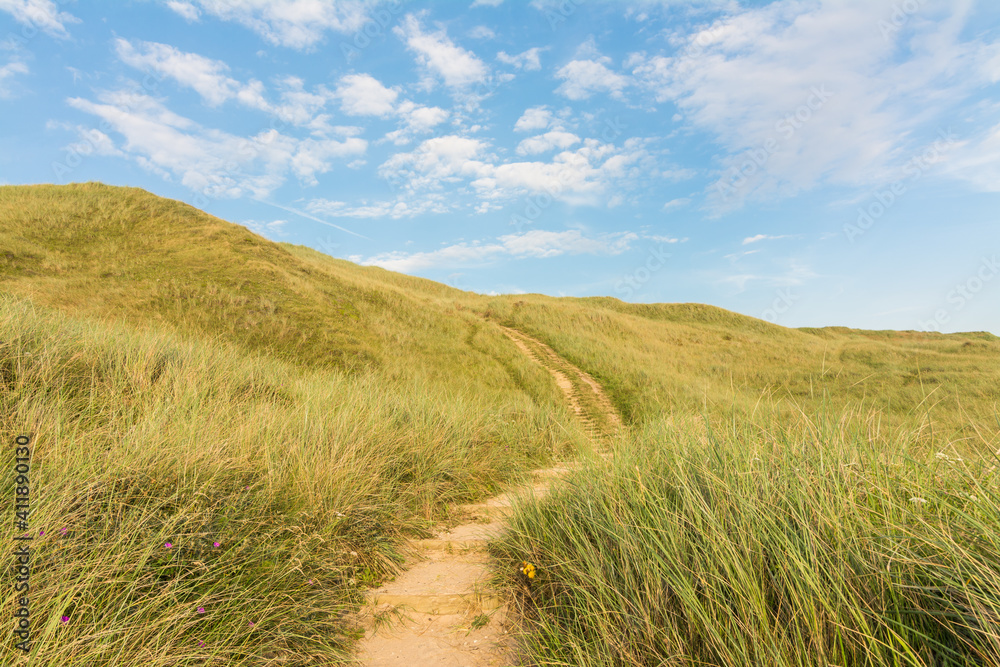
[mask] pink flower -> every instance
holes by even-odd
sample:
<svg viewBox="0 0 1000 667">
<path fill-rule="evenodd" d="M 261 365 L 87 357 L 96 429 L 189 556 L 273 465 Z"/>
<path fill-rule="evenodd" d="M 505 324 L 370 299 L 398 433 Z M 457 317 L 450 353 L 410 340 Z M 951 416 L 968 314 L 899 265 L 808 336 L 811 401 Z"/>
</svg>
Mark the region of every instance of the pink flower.
<svg viewBox="0 0 1000 667">
<path fill-rule="evenodd" d="M 200 639 L 198 643 L 199 647 L 204 647 L 205 645 L 206 644 L 202 641 Z"/>
<path fill-rule="evenodd" d="M 39 536 L 44 536 L 45 532 L 43 528 L 42 530 L 39 531 Z"/>
<path fill-rule="evenodd" d="M 169 549 L 173 546 L 171 542 L 166 542 L 165 544 L 165 548 Z"/>
<path fill-rule="evenodd" d="M 249 627 L 253 627 L 255 626 L 254 622 L 250 621 L 249 623 Z"/>
<path fill-rule="evenodd" d="M 61 623 L 65 624 L 68 623 L 69 619 L 69 617 L 65 615 L 64 614 L 61 618 Z"/>
<path fill-rule="evenodd" d="M 204 607 L 198 607 L 197 609 L 197 613 L 202 614 L 206 613 Z"/>
<path fill-rule="evenodd" d="M 68 529 L 64 527 L 60 529 L 60 531 L 64 536 L 68 531 Z"/>
<path fill-rule="evenodd" d="M 214 548 L 218 548 L 220 547 L 220 543 L 218 542 L 214 542 L 213 545 Z"/>
</svg>

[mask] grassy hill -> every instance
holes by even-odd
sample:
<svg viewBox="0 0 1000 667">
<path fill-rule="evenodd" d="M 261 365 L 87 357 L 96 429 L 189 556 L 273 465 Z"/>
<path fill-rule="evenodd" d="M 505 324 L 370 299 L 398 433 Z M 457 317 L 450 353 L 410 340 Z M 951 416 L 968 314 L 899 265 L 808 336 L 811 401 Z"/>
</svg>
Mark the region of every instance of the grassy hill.
<svg viewBox="0 0 1000 667">
<path fill-rule="evenodd" d="M 524 598 L 526 643 L 539 663 L 594 665 L 702 664 L 857 665 L 988 664 L 1000 655 L 999 551 L 1000 339 L 990 335 L 785 328 L 712 307 L 694 304 L 628 304 L 611 298 L 559 299 L 536 295 L 486 297 L 264 239 L 243 228 L 141 190 L 93 184 L 0 187 L 0 438 L 32 435 L 33 624 L 37 665 L 88 665 L 331 664 L 347 658 L 357 631 L 350 618 L 364 587 L 391 574 L 403 540 L 448 517 L 453 504 L 489 495 L 553 455 L 591 446 L 549 377 L 501 333 L 498 323 L 531 334 L 601 381 L 630 426 L 614 440 L 615 462 L 588 466 L 544 501 L 523 507 L 496 552 L 499 573 L 527 556 L 538 565 L 539 578 Z M 0 662 L 13 664 L 13 647 L 3 645 Z"/>
<path fill-rule="evenodd" d="M 634 423 L 674 414 L 736 412 L 748 419 L 764 404 L 785 416 L 854 413 L 862 422 L 874 416 L 884 418 L 884 426 L 926 424 L 926 438 L 932 438 L 932 427 L 939 429 L 934 441 L 968 435 L 969 419 L 991 422 L 1000 403 L 1000 339 L 988 333 L 952 334 L 852 330 L 840 327 L 820 329 L 790 329 L 709 306 L 694 304 L 627 304 L 612 298 L 556 299 L 532 295 L 491 300 L 488 312 L 493 318 L 541 338 L 563 356 L 593 374 L 608 389 L 622 413 Z"/>
</svg>

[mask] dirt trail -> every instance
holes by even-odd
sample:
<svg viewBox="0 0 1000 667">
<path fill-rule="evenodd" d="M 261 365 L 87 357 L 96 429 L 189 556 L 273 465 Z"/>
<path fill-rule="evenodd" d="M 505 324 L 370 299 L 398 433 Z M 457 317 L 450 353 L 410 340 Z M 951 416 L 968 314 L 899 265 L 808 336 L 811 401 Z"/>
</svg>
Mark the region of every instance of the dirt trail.
<svg viewBox="0 0 1000 667">
<path fill-rule="evenodd" d="M 531 484 L 479 503 L 460 508 L 469 522 L 438 534 L 435 539 L 415 540 L 411 544 L 413 554 L 405 570 L 393 581 L 369 593 L 369 603 L 364 615 L 366 636 L 360 643 L 358 658 L 361 664 L 379 667 L 403 666 L 438 667 L 501 667 L 515 664 L 508 629 L 506 608 L 487 586 L 489 571 L 486 543 L 503 529 L 506 516 L 519 494 L 544 495 L 551 482 L 570 470 L 566 465 L 534 471 Z M 548 346 L 516 330 L 501 327 L 519 348 L 552 374 L 571 407 L 592 437 L 598 437 L 618 428 L 620 420 L 607 397 L 593 378 L 560 357 Z"/>
</svg>

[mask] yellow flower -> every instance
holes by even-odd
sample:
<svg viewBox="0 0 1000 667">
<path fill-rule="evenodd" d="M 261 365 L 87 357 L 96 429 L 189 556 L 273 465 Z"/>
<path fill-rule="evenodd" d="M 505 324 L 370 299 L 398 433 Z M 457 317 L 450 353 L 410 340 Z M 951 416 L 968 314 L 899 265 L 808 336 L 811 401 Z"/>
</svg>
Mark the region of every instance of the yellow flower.
<svg viewBox="0 0 1000 667">
<path fill-rule="evenodd" d="M 535 578 L 536 570 L 534 565 L 526 561 L 522 561 L 522 565 L 519 571 L 530 579 Z"/>
</svg>

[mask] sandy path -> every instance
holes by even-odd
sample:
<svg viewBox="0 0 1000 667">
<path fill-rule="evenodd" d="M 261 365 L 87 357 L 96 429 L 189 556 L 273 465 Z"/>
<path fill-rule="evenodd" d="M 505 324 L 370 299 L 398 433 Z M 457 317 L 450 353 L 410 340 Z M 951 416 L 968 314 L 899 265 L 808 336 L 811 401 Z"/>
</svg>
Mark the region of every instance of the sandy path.
<svg viewBox="0 0 1000 667">
<path fill-rule="evenodd" d="M 485 544 L 503 529 L 505 517 L 519 494 L 543 495 L 551 483 L 569 470 L 565 465 L 534 471 L 531 484 L 479 503 L 460 508 L 469 522 L 438 534 L 436 539 L 411 541 L 412 555 L 403 572 L 393 581 L 369 593 L 369 603 L 363 615 L 366 635 L 360 642 L 358 657 L 361 664 L 379 667 L 501 667 L 515 664 L 507 627 L 507 610 L 486 584 L 490 573 Z M 560 357 L 546 345 L 515 330 L 502 327 L 503 331 L 526 354 L 550 371 L 571 407 L 594 438 L 620 425 L 620 419 L 595 380 Z M 581 386 L 589 387 L 596 396 L 587 401 L 580 396 Z M 569 374 L 577 375 L 575 384 Z"/>
</svg>

